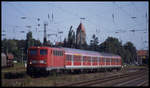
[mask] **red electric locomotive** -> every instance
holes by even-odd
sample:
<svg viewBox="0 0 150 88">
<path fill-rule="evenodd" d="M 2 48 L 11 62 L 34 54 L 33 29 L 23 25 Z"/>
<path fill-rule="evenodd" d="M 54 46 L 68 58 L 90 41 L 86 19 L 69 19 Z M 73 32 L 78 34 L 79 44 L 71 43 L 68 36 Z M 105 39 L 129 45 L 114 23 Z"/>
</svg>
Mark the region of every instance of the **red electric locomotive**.
<svg viewBox="0 0 150 88">
<path fill-rule="evenodd" d="M 101 53 L 93 51 L 82 50 L 78 49 L 65 48 L 61 48 L 43 47 L 32 47 L 28 49 L 28 54 L 27 71 L 28 73 L 39 72 L 43 72 L 60 71 L 86 71 L 106 69 L 121 69 L 121 57 L 117 55 L 105 53 Z"/>
</svg>

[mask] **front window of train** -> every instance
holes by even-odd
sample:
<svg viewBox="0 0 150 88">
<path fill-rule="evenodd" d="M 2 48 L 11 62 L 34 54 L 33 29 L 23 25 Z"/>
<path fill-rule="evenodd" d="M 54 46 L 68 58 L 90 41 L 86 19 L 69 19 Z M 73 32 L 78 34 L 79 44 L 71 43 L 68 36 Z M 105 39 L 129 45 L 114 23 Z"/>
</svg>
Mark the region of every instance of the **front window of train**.
<svg viewBox="0 0 150 88">
<path fill-rule="evenodd" d="M 48 54 L 48 50 L 47 49 L 31 49 L 29 50 L 29 54 L 31 57 L 29 57 L 30 59 L 29 61 L 31 61 L 29 62 L 30 64 L 46 64 L 46 60 L 47 60 L 47 54 Z M 40 54 L 38 55 L 38 54 Z M 39 55 L 41 55 L 39 56 Z M 32 57 L 32 56 L 34 56 Z M 39 52 L 39 53 L 38 53 Z"/>
<path fill-rule="evenodd" d="M 33 49 L 29 51 L 30 55 L 37 55 L 37 49 Z"/>
<path fill-rule="evenodd" d="M 40 51 L 40 55 L 47 55 L 47 50 L 45 49 L 41 49 Z"/>
<path fill-rule="evenodd" d="M 45 60 L 40 60 L 41 65 L 42 64 L 46 64 L 47 56 L 48 52 L 47 49 L 40 49 L 40 54 L 44 59 Z"/>
</svg>

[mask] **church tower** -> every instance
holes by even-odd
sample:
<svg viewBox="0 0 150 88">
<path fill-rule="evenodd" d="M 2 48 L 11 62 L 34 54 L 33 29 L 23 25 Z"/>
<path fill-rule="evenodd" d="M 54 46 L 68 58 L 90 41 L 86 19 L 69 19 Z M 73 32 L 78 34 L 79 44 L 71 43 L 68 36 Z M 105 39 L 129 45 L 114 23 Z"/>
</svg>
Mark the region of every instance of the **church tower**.
<svg viewBox="0 0 150 88">
<path fill-rule="evenodd" d="M 76 34 L 76 44 L 77 48 L 81 48 L 79 47 L 81 46 L 85 44 L 86 44 L 86 36 L 85 29 L 82 23 L 80 23 L 77 29 Z"/>
</svg>

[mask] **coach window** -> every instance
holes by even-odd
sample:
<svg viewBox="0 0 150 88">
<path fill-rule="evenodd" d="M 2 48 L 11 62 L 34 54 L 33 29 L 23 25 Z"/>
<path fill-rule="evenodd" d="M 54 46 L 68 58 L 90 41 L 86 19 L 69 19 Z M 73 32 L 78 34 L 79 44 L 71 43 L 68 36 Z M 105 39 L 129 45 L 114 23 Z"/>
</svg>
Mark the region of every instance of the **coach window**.
<svg viewBox="0 0 150 88">
<path fill-rule="evenodd" d="M 101 62 L 101 57 L 99 57 L 99 62 Z"/>
<path fill-rule="evenodd" d="M 102 62 L 104 63 L 104 58 L 102 58 Z"/>
<path fill-rule="evenodd" d="M 53 55 L 56 56 L 57 56 L 57 51 L 55 50 L 53 50 Z"/>
<path fill-rule="evenodd" d="M 106 58 L 102 58 L 104 59 L 104 62 L 106 62 Z"/>
<path fill-rule="evenodd" d="M 105 62 L 106 58 L 103 58 L 103 61 L 105 64 L 106 60 Z"/>
<path fill-rule="evenodd" d="M 58 51 L 58 56 L 60 56 L 60 51 Z"/>
<path fill-rule="evenodd" d="M 57 51 L 57 56 L 60 56 L 60 51 Z"/>
<path fill-rule="evenodd" d="M 55 53 L 56 51 L 56 56 L 58 56 L 58 51 L 56 49 Z"/>
<path fill-rule="evenodd" d="M 56 56 L 58 56 L 58 51 L 56 49 Z"/>
<path fill-rule="evenodd" d="M 67 61 L 71 61 L 71 55 L 67 55 L 66 58 Z"/>
<path fill-rule="evenodd" d="M 56 51 L 54 49 L 53 53 L 55 57 L 56 55 Z"/>
<path fill-rule="evenodd" d="M 82 61 L 80 60 L 80 56 L 76 56 L 77 58 L 77 62 L 78 62 Z"/>
<path fill-rule="evenodd" d="M 87 61 L 86 60 L 86 56 L 83 56 L 83 62 Z"/>
<path fill-rule="evenodd" d="M 100 61 L 103 62 L 103 58 L 101 56 Z"/>
<path fill-rule="evenodd" d="M 92 58 L 94 59 L 94 62 L 96 62 L 96 57 Z"/>
<path fill-rule="evenodd" d="M 108 62 L 110 62 L 110 58 L 108 58 Z"/>
<path fill-rule="evenodd" d="M 78 59 L 79 58 L 75 55 L 74 61 L 77 61 Z"/>
<path fill-rule="evenodd" d="M 55 50 L 53 50 L 53 54 L 55 57 Z"/>
<path fill-rule="evenodd" d="M 94 61 L 98 62 L 98 57 L 94 58 L 97 60 Z"/>
<path fill-rule="evenodd" d="M 107 57 L 105 61 L 108 62 L 108 58 Z"/>
<path fill-rule="evenodd" d="M 106 62 L 108 62 L 108 58 L 106 58 Z"/>
<path fill-rule="evenodd" d="M 117 64 L 117 59 L 115 57 L 115 61 Z"/>
<path fill-rule="evenodd" d="M 59 51 L 56 51 L 56 56 L 59 56 Z"/>
<path fill-rule="evenodd" d="M 95 62 L 97 62 L 97 57 L 95 57 Z"/>
<path fill-rule="evenodd" d="M 92 57 L 93 62 L 95 62 L 95 57 Z"/>
<path fill-rule="evenodd" d="M 60 56 L 62 56 L 62 51 L 60 51 Z"/>
<path fill-rule="evenodd" d="M 60 52 L 60 56 L 62 56 L 63 55 L 61 50 Z"/>
<path fill-rule="evenodd" d="M 89 56 L 88 58 L 88 62 L 91 62 L 91 58 Z"/>
<path fill-rule="evenodd" d="M 62 51 L 60 51 L 60 56 L 62 56 Z"/>
<path fill-rule="evenodd" d="M 98 57 L 98 62 L 100 62 L 100 57 Z"/>
<path fill-rule="evenodd" d="M 85 56 L 83 56 L 83 63 L 85 60 L 85 58 L 84 60 Z"/>
<path fill-rule="evenodd" d="M 94 62 L 94 57 L 92 57 L 92 62 Z"/>
<path fill-rule="evenodd" d="M 52 52 L 53 52 L 53 55 L 55 55 L 54 49 Z"/>
</svg>

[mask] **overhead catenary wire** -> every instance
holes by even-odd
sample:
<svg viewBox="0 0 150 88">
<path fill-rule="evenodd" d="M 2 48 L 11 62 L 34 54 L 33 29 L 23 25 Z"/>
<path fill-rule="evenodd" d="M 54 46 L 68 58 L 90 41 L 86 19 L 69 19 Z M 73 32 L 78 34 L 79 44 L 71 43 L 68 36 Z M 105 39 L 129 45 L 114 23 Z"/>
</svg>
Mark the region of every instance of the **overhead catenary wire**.
<svg viewBox="0 0 150 88">
<path fill-rule="evenodd" d="M 7 4 L 9 4 L 14 7 L 15 10 L 16 10 L 17 13 L 19 13 L 20 15 L 27 16 L 27 14 L 24 13 L 22 10 L 18 9 L 13 3 L 7 2 Z M 31 21 L 31 19 L 28 19 L 28 20 L 32 24 L 34 23 Z M 13 28 L 13 33 L 16 32 L 15 30 L 16 30 L 16 28 L 15 29 Z M 29 16 L 27 18 L 31 18 Z M 15 35 L 14 35 L 15 38 Z M 21 17 L 20 18 L 21 19 Z M 32 26 L 34 26 L 32 25 Z M 30 29 L 31 30 L 31 29 Z"/>
<path fill-rule="evenodd" d="M 14 4 L 7 2 L 8 3 L 15 8 L 17 12 L 21 15 L 25 15 L 26 17 L 26 14 L 14 6 Z M 29 18 L 28 20 L 32 23 L 32 22 Z"/>
</svg>

